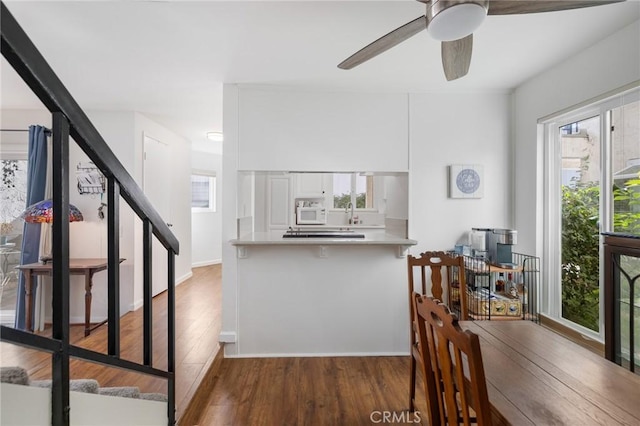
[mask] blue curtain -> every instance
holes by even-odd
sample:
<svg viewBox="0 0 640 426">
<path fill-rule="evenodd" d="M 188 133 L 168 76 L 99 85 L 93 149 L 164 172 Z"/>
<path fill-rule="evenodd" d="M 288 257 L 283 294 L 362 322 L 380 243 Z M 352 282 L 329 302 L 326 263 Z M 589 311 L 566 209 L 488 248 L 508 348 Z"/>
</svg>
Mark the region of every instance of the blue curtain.
<svg viewBox="0 0 640 426">
<path fill-rule="evenodd" d="M 41 126 L 34 125 L 29 127 L 29 133 L 26 204 L 25 208 L 45 198 L 47 166 L 47 136 L 49 130 Z M 38 262 L 39 258 L 40 235 L 41 225 L 24 222 L 20 264 L 28 264 Z M 25 286 L 24 277 L 21 273 L 19 277 L 16 308 L 15 328 L 25 330 Z M 31 293 L 35 296 L 36 280 L 33 280 Z"/>
</svg>

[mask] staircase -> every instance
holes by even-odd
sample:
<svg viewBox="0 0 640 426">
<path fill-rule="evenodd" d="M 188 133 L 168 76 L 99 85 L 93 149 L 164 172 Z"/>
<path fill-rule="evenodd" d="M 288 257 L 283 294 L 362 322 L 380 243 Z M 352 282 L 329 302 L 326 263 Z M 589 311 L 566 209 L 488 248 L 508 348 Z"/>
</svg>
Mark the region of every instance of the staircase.
<svg viewBox="0 0 640 426">
<path fill-rule="evenodd" d="M 166 414 L 162 414 L 164 424 L 175 425 L 175 257 L 179 251 L 179 243 L 137 184 L 121 163 L 7 8 L 5 4 L 1 2 L 0 19 L 0 48 L 2 55 L 52 114 L 53 176 L 53 211 L 55 217 L 68 217 L 70 188 L 69 147 L 71 137 L 107 179 L 107 202 L 111 210 L 107 218 L 108 238 L 108 280 L 108 341 L 106 354 L 70 344 L 69 336 L 69 221 L 53 221 L 52 264 L 53 314 L 51 338 L 0 325 L 0 341 L 51 353 L 52 388 L 41 395 L 50 396 L 50 423 L 56 425 L 69 425 L 72 419 L 79 424 L 87 424 L 78 417 L 87 401 L 72 404 L 80 395 L 70 391 L 78 385 L 70 379 L 70 357 L 161 378 L 167 380 Z M 119 210 L 122 198 L 143 223 L 143 341 L 139 343 L 143 348 L 143 362 L 139 363 L 120 358 Z M 167 369 L 159 369 L 152 366 L 152 288 L 151 284 L 152 258 L 152 244 L 155 237 L 167 252 L 168 309 L 167 322 Z M 105 416 L 113 415 L 111 424 L 121 424 L 116 418 L 126 412 L 112 406 L 104 411 Z M 37 387 L 11 384 L 2 384 L 13 387 L 10 396 L 26 390 L 37 393 Z M 157 415 L 157 401 L 143 401 L 152 404 L 151 413 Z M 96 399 L 91 399 L 90 410 L 97 407 Z M 84 398 L 100 396 L 87 394 Z M 3 405 L 3 416 L 8 407 Z M 33 408 L 29 414 L 37 414 Z"/>
</svg>

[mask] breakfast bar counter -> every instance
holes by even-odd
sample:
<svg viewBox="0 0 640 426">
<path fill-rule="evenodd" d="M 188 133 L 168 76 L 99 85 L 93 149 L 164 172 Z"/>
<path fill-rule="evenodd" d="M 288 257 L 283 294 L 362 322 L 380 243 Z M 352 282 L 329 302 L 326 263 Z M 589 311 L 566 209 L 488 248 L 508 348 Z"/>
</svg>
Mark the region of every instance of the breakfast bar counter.
<svg viewBox="0 0 640 426">
<path fill-rule="evenodd" d="M 322 230 L 323 234 L 283 238 L 284 230 L 248 234 L 228 242 L 236 251 L 236 269 L 225 272 L 237 275 L 234 289 L 236 313 L 228 324 L 236 324 L 222 329 L 221 340 L 225 342 L 225 357 L 286 356 L 405 355 L 409 353 L 409 341 L 406 255 L 409 248 L 418 242 L 389 234 L 383 230 L 353 229 L 354 234 L 364 233 L 364 237 L 350 234 L 348 229 Z M 335 237 L 328 237 L 334 230 L 342 233 Z"/>
<path fill-rule="evenodd" d="M 328 246 L 385 246 L 395 250 L 395 255 L 400 258 L 404 258 L 409 247 L 417 244 L 416 240 L 403 238 L 380 231 L 368 232 L 351 231 L 316 231 L 318 234 L 307 236 L 315 231 L 294 231 L 295 236 L 291 237 L 291 231 L 288 231 L 289 236 L 285 231 L 257 232 L 230 241 L 231 244 L 237 247 L 237 258 L 247 258 L 249 247 L 254 246 L 310 246 L 319 251 L 319 257 L 328 257 Z"/>
<path fill-rule="evenodd" d="M 231 244 L 236 246 L 249 245 L 394 245 L 409 246 L 416 245 L 418 241 L 400 237 L 382 232 L 359 232 L 353 234 L 364 234 L 364 238 L 355 237 L 351 238 L 347 236 L 341 237 L 334 237 L 330 236 L 314 238 L 282 238 L 286 231 L 272 231 L 268 232 L 255 232 L 230 241 Z"/>
</svg>

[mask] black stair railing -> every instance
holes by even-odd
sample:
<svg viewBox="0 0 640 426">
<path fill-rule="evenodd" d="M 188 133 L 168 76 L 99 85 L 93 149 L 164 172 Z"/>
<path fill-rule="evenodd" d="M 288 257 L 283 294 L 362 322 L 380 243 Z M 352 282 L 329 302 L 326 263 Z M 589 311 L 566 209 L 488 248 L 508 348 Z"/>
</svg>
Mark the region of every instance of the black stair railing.
<svg viewBox="0 0 640 426">
<path fill-rule="evenodd" d="M 53 222 L 52 243 L 53 316 L 51 338 L 4 326 L 0 327 L 0 340 L 52 353 L 52 425 L 68 425 L 70 418 L 69 391 L 69 361 L 71 357 L 167 379 L 168 410 L 167 415 L 169 425 L 175 424 L 175 257 L 179 251 L 179 242 L 131 176 L 123 166 L 2 1 L 0 19 L 1 51 L 3 56 L 52 114 L 53 176 L 53 211 L 55 217 L 68 217 L 69 203 L 69 139 L 72 138 L 107 178 L 108 204 L 110 208 L 107 227 L 108 233 L 108 345 L 106 354 L 71 345 L 69 339 L 69 222 L 63 220 Z M 119 204 L 121 196 L 143 222 L 144 231 L 143 252 L 144 257 L 143 360 L 142 364 L 120 358 L 119 265 Z M 168 281 L 167 370 L 152 367 L 152 332 L 151 255 L 153 236 L 167 249 Z"/>
</svg>

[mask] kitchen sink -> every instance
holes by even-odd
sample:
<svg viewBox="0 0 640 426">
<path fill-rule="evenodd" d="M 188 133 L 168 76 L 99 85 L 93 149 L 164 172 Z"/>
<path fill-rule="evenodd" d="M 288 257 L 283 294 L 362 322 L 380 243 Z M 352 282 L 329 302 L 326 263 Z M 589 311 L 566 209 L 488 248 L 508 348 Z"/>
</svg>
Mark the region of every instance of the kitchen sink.
<svg viewBox="0 0 640 426">
<path fill-rule="evenodd" d="M 333 230 L 335 231 L 325 230 L 307 230 L 309 231 L 301 230 L 288 230 L 284 235 L 283 233 L 283 238 L 357 238 L 361 239 L 365 238 L 365 235 L 361 233 L 357 233 L 353 231 L 341 231 Z"/>
</svg>

